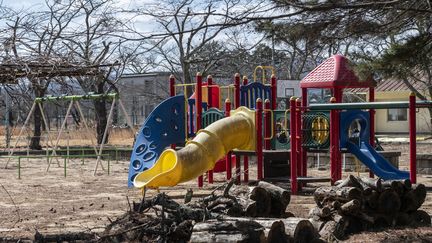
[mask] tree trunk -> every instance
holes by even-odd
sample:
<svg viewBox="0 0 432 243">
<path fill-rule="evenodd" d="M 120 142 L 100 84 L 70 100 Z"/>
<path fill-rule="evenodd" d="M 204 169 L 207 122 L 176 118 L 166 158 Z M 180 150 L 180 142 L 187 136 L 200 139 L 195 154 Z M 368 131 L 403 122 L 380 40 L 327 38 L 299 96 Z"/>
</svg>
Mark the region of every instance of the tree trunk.
<svg viewBox="0 0 432 243">
<path fill-rule="evenodd" d="M 36 105 L 33 115 L 34 121 L 34 126 L 33 135 L 31 139 L 29 147 L 33 150 L 41 150 L 42 148 L 41 144 L 40 144 L 42 132 L 42 115 L 41 110 L 40 110 L 38 105 Z M 46 88 L 42 88 L 37 86 L 38 85 L 34 85 L 35 91 L 35 96 L 38 97 L 43 97 L 46 91 Z"/>
<path fill-rule="evenodd" d="M 97 136 L 97 143 L 100 144 L 104 143 L 108 143 L 109 139 L 109 132 L 107 135 L 105 141 L 101 141 L 103 140 L 103 135 L 107 125 L 107 117 L 106 100 L 102 99 L 98 99 L 93 101 L 95 109 L 96 128 Z M 97 85 L 97 94 L 103 94 L 104 92 L 103 88 L 104 84 L 104 82 L 102 82 Z"/>
</svg>

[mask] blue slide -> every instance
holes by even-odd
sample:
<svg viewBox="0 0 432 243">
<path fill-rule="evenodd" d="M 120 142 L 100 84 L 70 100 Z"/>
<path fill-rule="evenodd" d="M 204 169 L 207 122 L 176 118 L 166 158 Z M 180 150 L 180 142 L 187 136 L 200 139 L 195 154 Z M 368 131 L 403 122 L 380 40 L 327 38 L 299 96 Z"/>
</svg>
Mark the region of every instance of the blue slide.
<svg viewBox="0 0 432 243">
<path fill-rule="evenodd" d="M 375 151 L 375 149 L 368 143 L 362 141 L 360 147 L 357 145 L 351 142 L 346 143 L 346 147 L 348 151 L 354 155 L 364 164 L 370 169 L 371 169 L 374 174 L 381 178 L 385 180 L 408 179 L 409 177 L 409 173 L 405 171 L 401 171 L 397 169 L 381 155 Z"/>
<path fill-rule="evenodd" d="M 141 129 L 137 135 L 131 157 L 128 178 L 128 187 L 132 187 L 134 178 L 138 173 L 151 168 L 165 149 L 172 144 L 180 143 L 185 141 L 185 101 L 183 95 L 178 95 L 169 98 L 160 103 L 149 115 L 144 122 Z"/>
<path fill-rule="evenodd" d="M 409 172 L 399 170 L 396 168 L 374 149 L 369 143 L 370 116 L 369 112 L 360 110 L 352 110 L 348 111 L 340 112 L 340 144 L 341 148 L 346 148 L 348 152 L 354 155 L 376 175 L 385 180 L 409 179 Z M 356 122 L 358 131 L 355 137 L 349 137 L 349 131 L 354 122 L 355 124 Z"/>
</svg>

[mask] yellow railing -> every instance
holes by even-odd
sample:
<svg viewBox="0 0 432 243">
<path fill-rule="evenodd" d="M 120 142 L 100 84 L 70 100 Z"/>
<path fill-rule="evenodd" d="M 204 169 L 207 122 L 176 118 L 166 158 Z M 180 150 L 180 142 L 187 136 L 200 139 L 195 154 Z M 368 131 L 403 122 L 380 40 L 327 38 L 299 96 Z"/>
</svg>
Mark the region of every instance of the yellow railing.
<svg viewBox="0 0 432 243">
<path fill-rule="evenodd" d="M 258 69 L 262 70 L 262 83 L 265 84 L 266 84 L 266 77 L 265 73 L 266 74 L 265 70 L 268 69 L 272 70 L 271 71 L 271 74 L 274 75 L 275 75 L 275 68 L 272 66 L 257 66 L 254 71 L 253 75 L 253 79 L 255 83 L 257 81 L 256 78 L 256 74 Z"/>
</svg>

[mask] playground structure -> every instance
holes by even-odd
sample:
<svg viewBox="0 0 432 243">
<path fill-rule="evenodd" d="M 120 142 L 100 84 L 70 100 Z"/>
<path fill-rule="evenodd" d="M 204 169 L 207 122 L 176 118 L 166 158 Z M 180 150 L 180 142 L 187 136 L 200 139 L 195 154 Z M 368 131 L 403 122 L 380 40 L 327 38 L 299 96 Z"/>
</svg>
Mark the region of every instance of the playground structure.
<svg viewBox="0 0 432 243">
<path fill-rule="evenodd" d="M 273 72 L 268 85 L 264 76 L 262 82 L 257 82 L 254 72 L 254 82 L 248 83 L 247 77 L 240 85 L 240 76 L 236 73 L 233 86 L 221 87 L 214 84 L 210 75 L 206 84 L 199 73 L 196 77 L 196 84 L 176 85 L 174 77 L 170 78 L 170 97 L 159 105 L 147 118 L 138 136 L 132 152 L 128 182 L 129 186 L 156 188 L 162 186 L 171 186 L 198 177 L 198 186 L 203 186 L 202 174 L 208 172 L 209 183 L 213 182 L 213 168 L 226 172 L 227 181 L 232 177 L 231 170 L 233 160 L 235 165 L 235 175 L 239 183 L 243 173 L 243 181 L 248 182 L 248 156 L 256 156 L 257 168 L 257 180 L 264 179 L 263 169 L 272 159 L 278 161 L 282 160 L 287 161 L 289 156 L 289 173 L 292 193 L 296 194 L 304 183 L 319 181 L 331 181 L 332 184 L 342 178 L 341 152 L 349 152 L 353 154 L 370 169 L 371 176 L 376 175 L 386 180 L 410 178 L 412 182 L 416 183 L 415 156 L 415 108 L 431 106 L 431 102 L 415 102 L 415 96 L 410 96 L 410 102 L 374 102 L 374 83 L 370 80 L 360 81 L 349 67 L 348 60 L 342 56 L 335 55 L 318 66 L 301 81 L 302 99 L 291 97 L 289 110 L 276 110 L 276 78 Z M 409 108 L 410 120 L 410 173 L 398 170 L 374 150 L 374 109 L 393 108 Z M 315 178 L 307 177 L 307 152 L 329 151 L 331 161 L 329 178 Z M 369 88 L 369 103 L 342 103 L 343 92 L 344 88 Z M 308 93 L 309 88 L 331 89 L 331 104 L 309 104 Z M 220 110 L 220 88 L 234 89 L 234 104 L 226 100 L 224 110 Z M 195 91 L 193 95 L 188 96 L 185 86 L 193 86 Z M 354 136 L 352 128 L 353 124 L 357 124 L 358 134 Z M 177 95 L 176 87 L 183 87 L 183 95 Z M 240 160 L 241 156 L 245 156 L 242 174 Z M 176 151 L 177 145 L 184 142 L 185 146 Z M 259 67 L 263 70 L 269 67 Z M 273 158 L 265 160 L 266 156 Z M 165 150 L 168 145 L 172 148 Z"/>
<path fill-rule="evenodd" d="M 94 94 L 92 93 L 84 95 L 73 95 L 51 96 L 39 97 L 35 99 L 32 105 L 23 125 L 20 130 L 15 142 L 13 146 L 7 149 L 9 155 L 1 157 L 7 158 L 5 169 L 12 159 L 17 159 L 18 169 L 18 178 L 21 179 L 21 159 L 42 158 L 46 158 L 47 162 L 47 166 L 46 171 L 48 172 L 54 159 L 57 161 L 57 164 L 60 168 L 60 163 L 59 159 L 63 159 L 64 175 L 66 178 L 67 164 L 70 159 L 82 159 L 83 164 L 85 158 L 96 158 L 96 163 L 94 173 L 95 175 L 99 166 L 104 170 L 105 169 L 102 163 L 102 158 L 108 158 L 107 172 L 110 173 L 110 156 L 103 151 L 109 128 L 112 123 L 113 113 L 116 102 L 125 116 L 129 128 L 135 133 L 133 126 L 132 126 L 123 104 L 118 94 L 114 93 L 104 94 Z M 45 133 L 46 137 L 44 150 L 45 154 L 35 155 L 30 154 L 28 144 L 26 150 L 26 155 L 14 155 L 18 146 L 24 135 L 25 131 L 29 132 L 29 122 L 34 113 L 37 107 L 40 112 L 43 124 L 46 129 Z M 96 143 L 96 135 L 90 128 L 82 110 L 80 103 L 83 100 L 99 100 L 103 99 L 111 102 L 110 109 L 102 140 L 105 141 L 98 145 Z M 79 149 L 70 148 L 69 139 L 69 132 L 66 128 L 68 123 L 68 118 L 73 107 L 77 110 L 81 119 L 80 123 L 84 128 L 87 135 L 90 135 L 91 148 L 77 148 Z M 68 102 L 66 114 L 62 120 L 60 129 L 56 133 L 55 140 L 51 137 L 49 129 L 50 128 L 43 105 L 46 102 Z M 66 132 L 67 142 L 65 149 L 60 148 L 60 141 Z"/>
</svg>

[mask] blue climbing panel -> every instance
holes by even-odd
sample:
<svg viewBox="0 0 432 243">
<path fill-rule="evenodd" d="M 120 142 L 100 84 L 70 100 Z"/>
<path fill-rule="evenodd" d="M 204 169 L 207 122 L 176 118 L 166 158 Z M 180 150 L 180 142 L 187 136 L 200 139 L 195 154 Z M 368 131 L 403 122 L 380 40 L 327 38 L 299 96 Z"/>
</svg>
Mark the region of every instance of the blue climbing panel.
<svg viewBox="0 0 432 243">
<path fill-rule="evenodd" d="M 185 141 L 185 102 L 183 94 L 166 99 L 155 108 L 146 119 L 136 139 L 132 153 L 130 163 L 128 179 L 128 186 L 132 187 L 135 176 L 139 173 L 152 167 L 159 157 L 162 152 L 171 144 L 180 143 Z"/>
<path fill-rule="evenodd" d="M 240 88 L 240 104 L 243 106 L 254 109 L 256 104 L 256 100 L 257 98 L 261 98 L 263 102 L 267 99 L 271 100 L 271 86 L 265 85 L 261 83 L 257 82 L 253 82 L 246 85 L 242 85 Z"/>
</svg>

